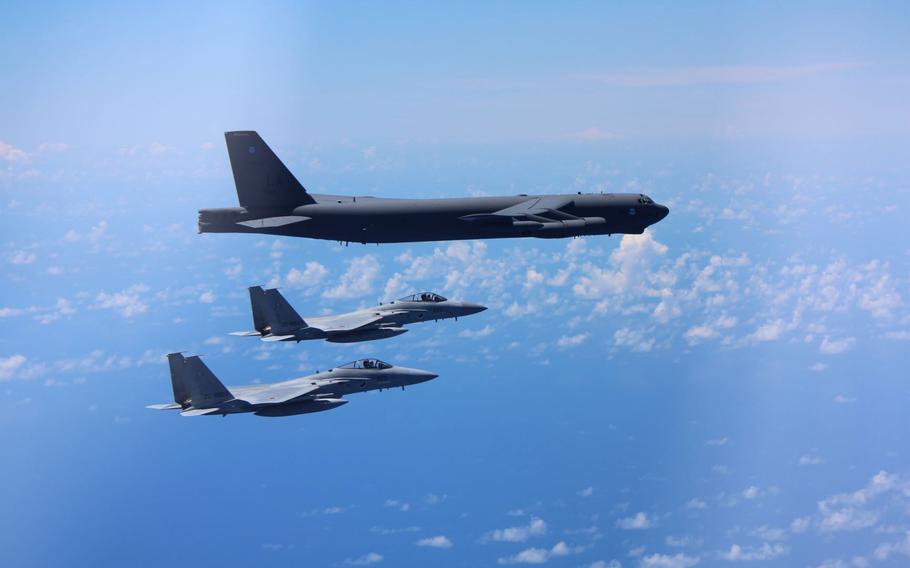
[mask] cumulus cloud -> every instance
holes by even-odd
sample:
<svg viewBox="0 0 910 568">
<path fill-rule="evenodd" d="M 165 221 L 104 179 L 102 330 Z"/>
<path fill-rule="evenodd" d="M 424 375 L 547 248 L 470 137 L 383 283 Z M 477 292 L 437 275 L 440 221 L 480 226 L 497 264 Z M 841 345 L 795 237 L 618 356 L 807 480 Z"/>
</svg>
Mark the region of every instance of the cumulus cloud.
<svg viewBox="0 0 910 568">
<path fill-rule="evenodd" d="M 202 303 L 209 304 L 213 303 L 216 299 L 215 294 L 209 290 L 202 293 L 199 297 L 199 301 Z"/>
<path fill-rule="evenodd" d="M 445 549 L 450 548 L 454 545 L 448 537 L 440 535 L 440 536 L 429 537 L 418 540 L 415 544 L 418 546 L 436 548 L 443 548 Z"/>
<path fill-rule="evenodd" d="M 468 329 L 459 332 L 459 337 L 475 339 L 479 338 L 483 338 L 488 336 L 492 334 L 495 330 L 492 326 L 487 325 L 482 328 L 474 330 Z"/>
<path fill-rule="evenodd" d="M 8 162 L 22 162 L 28 159 L 27 153 L 22 150 L 0 140 L 0 158 Z"/>
<path fill-rule="evenodd" d="M 732 544 L 728 551 L 721 553 L 721 558 L 730 561 L 758 561 L 774 559 L 787 554 L 790 550 L 781 543 L 764 543 L 759 547 L 743 547 L 737 544 Z"/>
<path fill-rule="evenodd" d="M 337 285 L 323 292 L 323 297 L 334 299 L 347 299 L 360 297 L 372 292 L 374 280 L 379 273 L 380 265 L 375 256 L 367 255 L 353 259 L 349 262 L 346 272 L 342 274 Z"/>
<path fill-rule="evenodd" d="M 511 527 L 503 529 L 497 529 L 490 532 L 485 535 L 483 540 L 488 540 L 500 542 L 524 542 L 533 536 L 540 536 L 546 534 L 547 530 L 547 526 L 544 520 L 536 517 L 532 517 L 528 525 Z"/>
<path fill-rule="evenodd" d="M 141 296 L 148 291 L 148 287 L 143 284 L 136 284 L 119 292 L 110 293 L 104 292 L 97 294 L 96 299 L 95 308 L 114 310 L 123 316 L 128 318 L 147 312 L 148 306 Z"/>
<path fill-rule="evenodd" d="M 652 528 L 654 524 L 653 520 L 647 516 L 647 514 L 643 512 L 639 512 L 632 516 L 620 519 L 616 523 L 616 527 L 627 530 L 639 530 Z"/>
<path fill-rule="evenodd" d="M 838 354 L 843 353 L 851 349 L 855 343 L 855 337 L 848 337 L 841 339 L 834 340 L 829 338 L 828 336 L 825 336 L 822 341 L 819 347 L 819 351 L 824 354 Z"/>
<path fill-rule="evenodd" d="M 328 274 L 328 269 L 317 261 L 308 261 L 302 270 L 295 268 L 289 270 L 284 280 L 286 285 L 293 288 L 311 288 L 320 284 Z"/>
<path fill-rule="evenodd" d="M 589 335 L 588 333 L 581 333 L 576 335 L 566 336 L 561 336 L 557 341 L 557 346 L 561 348 L 569 348 L 576 347 L 584 343 L 588 339 Z"/>
<path fill-rule="evenodd" d="M 502 565 L 519 564 L 542 564 L 554 557 L 566 556 L 578 552 L 580 549 L 571 548 L 565 542 L 561 541 L 549 549 L 541 548 L 530 548 L 523 550 L 512 556 L 498 559 L 498 563 Z"/>
<path fill-rule="evenodd" d="M 383 560 L 383 556 L 381 554 L 374 552 L 370 552 L 359 557 L 351 559 L 346 559 L 345 564 L 358 566 L 375 564 L 380 562 Z"/>
<path fill-rule="evenodd" d="M 0 357 L 0 380 L 7 380 L 12 378 L 18 369 L 22 367 L 26 362 L 26 356 L 19 354 L 6 357 Z"/>
<path fill-rule="evenodd" d="M 658 554 L 656 553 L 648 556 L 642 556 L 639 564 L 640 568 L 689 568 L 699 563 L 699 558 L 690 556 L 680 553 L 674 555 Z"/>
<path fill-rule="evenodd" d="M 80 233 L 73 230 L 68 231 L 64 236 L 64 240 L 68 242 L 74 242 L 85 241 L 94 244 L 100 241 L 104 236 L 107 230 L 108 225 L 106 221 L 102 220 L 97 224 L 93 226 L 85 233 Z"/>
</svg>

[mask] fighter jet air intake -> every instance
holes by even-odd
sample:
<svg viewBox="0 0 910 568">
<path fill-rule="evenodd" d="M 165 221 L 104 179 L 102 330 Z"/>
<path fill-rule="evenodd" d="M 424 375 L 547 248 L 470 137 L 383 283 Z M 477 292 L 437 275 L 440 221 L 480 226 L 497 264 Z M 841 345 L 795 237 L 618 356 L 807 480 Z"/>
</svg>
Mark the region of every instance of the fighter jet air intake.
<svg viewBox="0 0 910 568">
<path fill-rule="evenodd" d="M 199 210 L 198 228 L 200 233 L 256 233 L 361 243 L 389 243 L 520 237 L 559 238 L 589 235 L 639 234 L 668 215 L 669 209 L 645 195 L 621 193 L 589 194 L 526 195 L 429 199 L 406 199 L 310 194 L 272 151 L 255 131 L 225 132 L 226 141 L 240 207 L 204 209 Z"/>
<path fill-rule="evenodd" d="M 154 404 L 147 407 L 156 410 L 180 410 L 180 416 L 222 415 L 253 412 L 257 416 L 278 417 L 318 412 L 332 409 L 347 403 L 342 397 L 348 394 L 418 384 L 436 378 L 436 374 L 423 370 L 394 366 L 378 359 L 362 359 L 308 376 L 278 383 L 227 388 L 209 369 L 198 356 L 185 357 L 179 353 L 169 353 L 168 358 L 174 399 L 174 403 Z"/>
<path fill-rule="evenodd" d="M 408 331 L 403 325 L 417 322 L 455 318 L 482 312 L 486 307 L 478 304 L 449 300 L 442 296 L 431 292 L 418 293 L 377 306 L 346 313 L 302 318 L 277 289 L 264 290 L 259 286 L 249 287 L 254 331 L 233 332 L 232 335 L 258 337 L 263 341 L 300 341 L 320 338 L 333 343 L 350 343 L 395 337 Z"/>
</svg>

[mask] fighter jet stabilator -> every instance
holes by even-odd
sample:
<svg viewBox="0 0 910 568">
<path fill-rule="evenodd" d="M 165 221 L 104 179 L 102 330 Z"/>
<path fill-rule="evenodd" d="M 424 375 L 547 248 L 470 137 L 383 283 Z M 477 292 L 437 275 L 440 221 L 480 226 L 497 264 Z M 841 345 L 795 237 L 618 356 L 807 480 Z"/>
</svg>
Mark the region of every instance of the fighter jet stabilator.
<svg viewBox="0 0 910 568">
<path fill-rule="evenodd" d="M 577 194 L 426 199 L 403 199 L 309 194 L 255 131 L 225 132 L 226 141 L 240 207 L 204 209 L 199 210 L 198 228 L 200 233 L 254 233 L 322 239 L 343 242 L 384 243 L 519 237 L 558 238 L 587 235 L 622 234 L 641 234 L 646 228 L 667 216 L 669 209 L 643 194 Z"/>
<path fill-rule="evenodd" d="M 180 410 L 180 416 L 222 415 L 251 412 L 259 416 L 276 417 L 318 412 L 332 409 L 347 403 L 342 397 L 348 394 L 418 384 L 436 378 L 436 374 L 423 370 L 394 366 L 377 359 L 362 359 L 308 376 L 272 384 L 244 386 L 228 388 L 214 375 L 198 356 L 185 357 L 179 353 L 172 353 L 168 355 L 174 399 L 173 403 L 148 405 L 148 408 L 159 410 Z"/>
<path fill-rule="evenodd" d="M 298 341 L 320 339 L 335 343 L 349 343 L 394 337 L 408 331 L 403 325 L 417 322 L 461 317 L 484 311 L 487 307 L 477 304 L 450 300 L 431 292 L 418 293 L 377 306 L 346 313 L 302 318 L 277 289 L 264 290 L 258 285 L 249 288 L 253 320 L 255 331 L 234 332 L 230 335 L 259 337 L 263 341 Z"/>
</svg>

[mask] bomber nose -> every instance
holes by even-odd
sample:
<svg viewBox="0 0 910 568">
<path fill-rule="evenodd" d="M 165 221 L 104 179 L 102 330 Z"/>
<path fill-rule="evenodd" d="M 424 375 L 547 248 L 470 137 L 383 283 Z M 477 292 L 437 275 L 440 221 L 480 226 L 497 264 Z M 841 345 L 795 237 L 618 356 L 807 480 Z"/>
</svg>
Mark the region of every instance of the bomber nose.
<svg viewBox="0 0 910 568">
<path fill-rule="evenodd" d="M 655 208 L 657 213 L 657 221 L 664 219 L 669 213 L 669 208 L 663 205 L 659 204 L 655 204 Z"/>
</svg>

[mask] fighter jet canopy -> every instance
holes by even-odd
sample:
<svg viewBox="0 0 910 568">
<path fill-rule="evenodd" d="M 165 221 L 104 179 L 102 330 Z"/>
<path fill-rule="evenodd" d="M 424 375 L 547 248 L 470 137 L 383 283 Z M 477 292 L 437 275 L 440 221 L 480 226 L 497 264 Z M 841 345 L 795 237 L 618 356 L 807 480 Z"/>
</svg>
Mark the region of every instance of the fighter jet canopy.
<svg viewBox="0 0 910 568">
<path fill-rule="evenodd" d="M 405 302 L 442 302 L 448 300 L 444 297 L 432 292 L 423 292 L 400 298 L 399 301 Z"/>
<path fill-rule="evenodd" d="M 392 368 L 392 365 L 378 359 L 361 359 L 336 367 L 342 369 L 386 369 Z"/>
</svg>

